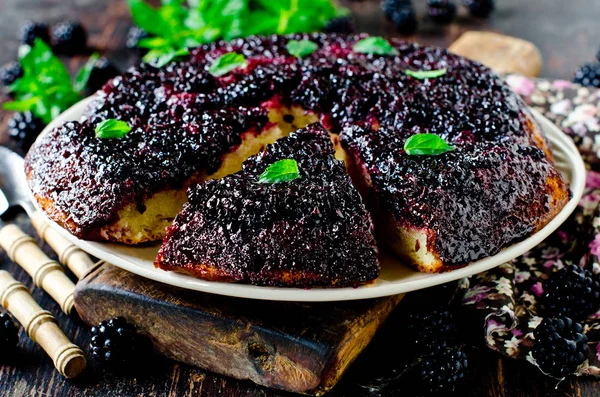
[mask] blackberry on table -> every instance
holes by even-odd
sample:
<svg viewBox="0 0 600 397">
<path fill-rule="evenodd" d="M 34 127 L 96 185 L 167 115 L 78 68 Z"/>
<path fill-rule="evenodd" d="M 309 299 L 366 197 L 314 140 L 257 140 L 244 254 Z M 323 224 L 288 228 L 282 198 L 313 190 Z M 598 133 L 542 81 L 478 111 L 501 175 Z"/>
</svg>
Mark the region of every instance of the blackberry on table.
<svg viewBox="0 0 600 397">
<path fill-rule="evenodd" d="M 120 71 L 106 58 L 103 57 L 98 59 L 95 63 L 90 75 L 87 85 L 86 89 L 90 92 L 94 92 L 100 90 L 105 83 L 109 80 L 115 77 L 120 74 Z"/>
<path fill-rule="evenodd" d="M 51 32 L 52 45 L 56 53 L 67 55 L 73 55 L 83 53 L 87 47 L 87 33 L 83 26 L 78 21 L 67 21 L 56 24 L 52 27 Z"/>
<path fill-rule="evenodd" d="M 416 383 L 422 388 L 425 393 L 433 394 L 450 393 L 454 392 L 463 386 L 465 378 L 468 373 L 468 366 L 469 362 L 467 354 L 461 346 L 453 346 L 442 343 L 419 358 L 414 369 Z"/>
<path fill-rule="evenodd" d="M 410 0 L 385 0 L 382 6 L 385 14 L 395 25 L 399 33 L 406 35 L 412 34 L 416 31 L 418 24 L 415 11 Z"/>
<path fill-rule="evenodd" d="M 46 23 L 38 22 L 33 21 L 29 20 L 22 25 L 20 29 L 20 39 L 22 43 L 33 47 L 36 37 L 47 43 L 50 43 L 50 39 L 49 28 Z"/>
<path fill-rule="evenodd" d="M 584 65 L 580 67 L 576 70 L 575 75 L 573 81 L 578 84 L 589 87 L 600 87 L 600 63 L 590 63 Z"/>
<path fill-rule="evenodd" d="M 37 117 L 30 111 L 28 111 L 21 113 L 15 113 L 8 121 L 8 133 L 11 140 L 19 147 L 24 150 L 28 150 L 39 134 L 45 127 L 45 123 L 41 119 Z"/>
<path fill-rule="evenodd" d="M 0 313 L 0 357 L 5 358 L 3 355 L 11 352 L 15 349 L 18 343 L 18 329 L 14 322 L 9 314 L 5 313 Z"/>
<path fill-rule="evenodd" d="M 572 265 L 563 268 L 551 274 L 542 284 L 543 290 L 543 294 L 540 300 L 541 305 L 548 315 L 563 315 L 576 320 L 581 320 L 597 311 L 600 307 L 600 283 L 597 278 L 589 271 L 577 265 Z"/>
<path fill-rule="evenodd" d="M 324 28 L 324 32 L 329 33 L 338 33 L 347 34 L 352 33 L 355 31 L 353 18 L 350 16 L 342 16 L 344 17 L 339 17 L 329 20 L 326 24 Z"/>
<path fill-rule="evenodd" d="M 453 314 L 448 310 L 439 309 L 431 311 L 408 313 L 406 317 L 404 325 L 401 331 L 402 337 L 407 343 L 405 345 L 418 349 L 430 349 L 436 346 L 442 341 L 455 341 L 458 336 L 458 328 Z"/>
<path fill-rule="evenodd" d="M 578 323 L 567 317 L 558 317 L 556 318 L 544 318 L 534 331 L 535 344 L 531 353 L 537 364 L 543 372 L 557 378 L 561 379 L 570 374 L 574 373 L 578 366 L 584 362 L 588 353 L 587 338 L 583 333 L 583 327 Z"/>
<path fill-rule="evenodd" d="M 102 366 L 118 369 L 123 369 L 126 364 L 132 362 L 138 352 L 138 338 L 136 330 L 134 326 L 126 321 L 122 316 L 100 322 L 97 326 L 91 328 L 92 337 L 90 345 L 91 357 Z"/>
<path fill-rule="evenodd" d="M 456 15 L 457 10 L 455 4 L 449 0 L 428 0 L 428 14 L 432 21 L 439 24 L 447 24 L 451 23 L 454 19 Z"/>
<path fill-rule="evenodd" d="M 14 61 L 4 65 L 0 70 L 0 80 L 3 86 L 7 87 L 14 83 L 18 79 L 23 76 L 23 70 L 19 62 Z"/>
<path fill-rule="evenodd" d="M 132 49 L 136 48 L 141 40 L 152 37 L 152 35 L 138 26 L 132 26 L 129 30 L 127 34 L 126 41 L 126 47 Z"/>
<path fill-rule="evenodd" d="M 468 8 L 471 15 L 477 17 L 487 18 L 495 9 L 495 5 L 493 0 L 462 0 L 463 4 Z"/>
</svg>

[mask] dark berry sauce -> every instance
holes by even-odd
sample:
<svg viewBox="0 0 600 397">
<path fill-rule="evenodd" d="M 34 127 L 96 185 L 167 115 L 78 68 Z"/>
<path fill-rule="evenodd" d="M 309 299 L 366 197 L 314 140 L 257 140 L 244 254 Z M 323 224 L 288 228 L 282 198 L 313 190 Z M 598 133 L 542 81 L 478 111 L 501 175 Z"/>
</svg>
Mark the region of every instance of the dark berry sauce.
<svg viewBox="0 0 600 397">
<path fill-rule="evenodd" d="M 314 124 L 267 147 L 266 151 L 247 160 L 242 172 L 193 186 L 189 191 L 189 201 L 168 230 L 166 238 L 157 259 L 157 265 L 163 269 L 181 271 L 206 278 L 245 282 L 259 285 L 300 286 L 334 285 L 339 286 L 354 285 L 375 279 L 379 274 L 376 243 L 372 231 L 370 216 L 346 173 L 343 162 L 336 160 L 328 134 L 320 125 Z M 270 164 L 283 159 L 296 159 L 301 177 L 291 181 L 272 184 L 257 184 L 260 175 Z M 207 269 L 214 269 L 214 273 L 207 273 Z"/>
</svg>

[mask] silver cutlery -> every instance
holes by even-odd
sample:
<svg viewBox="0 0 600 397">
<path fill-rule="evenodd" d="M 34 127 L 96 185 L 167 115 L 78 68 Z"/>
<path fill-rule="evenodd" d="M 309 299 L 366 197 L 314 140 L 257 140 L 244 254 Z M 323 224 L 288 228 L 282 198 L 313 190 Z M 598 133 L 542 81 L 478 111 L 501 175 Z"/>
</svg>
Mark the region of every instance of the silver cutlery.
<svg viewBox="0 0 600 397">
<path fill-rule="evenodd" d="M 94 263 L 88 255 L 70 242 L 48 225 L 43 215 L 36 210 L 31 200 L 24 173 L 24 160 L 17 154 L 4 147 L 0 147 L 0 215 L 4 214 L 8 209 L 14 206 L 20 206 L 26 211 L 39 234 L 53 249 L 59 256 L 59 260 L 71 269 L 79 279 L 94 267 Z M 70 313 L 73 306 L 73 294 L 75 286 L 71 280 L 65 275 L 62 267 L 56 262 L 47 257 L 36 244 L 34 239 L 23 232 L 15 224 L 5 225 L 0 223 L 0 244 L 6 251 L 11 259 L 28 272 L 36 284 L 50 294 L 54 300 L 58 302 L 65 313 Z"/>
</svg>

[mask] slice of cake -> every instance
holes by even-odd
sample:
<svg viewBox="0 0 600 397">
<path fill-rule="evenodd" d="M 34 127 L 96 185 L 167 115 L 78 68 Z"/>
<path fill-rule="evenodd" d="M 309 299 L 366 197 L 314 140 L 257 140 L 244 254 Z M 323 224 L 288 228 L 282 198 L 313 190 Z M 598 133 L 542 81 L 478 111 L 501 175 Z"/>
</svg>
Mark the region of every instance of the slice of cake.
<svg viewBox="0 0 600 397">
<path fill-rule="evenodd" d="M 385 242 L 408 263 L 423 272 L 437 272 L 455 268 L 497 253 L 503 248 L 528 236 L 545 226 L 562 208 L 570 198 L 568 187 L 541 148 L 525 143 L 480 140 L 469 131 L 456 135 L 451 141 L 454 150 L 438 155 L 409 155 L 405 150 L 405 142 L 415 133 L 411 130 L 396 130 L 385 127 L 375 130 L 367 126 L 354 126 L 342 132 L 341 143 L 346 152 L 350 172 L 355 183 L 365 198 L 374 219 L 380 240 Z"/>
<path fill-rule="evenodd" d="M 353 186 L 342 162 L 334 159 L 334 151 L 328 134 L 320 124 L 313 124 L 269 146 L 261 153 L 248 159 L 240 172 L 222 178 L 201 183 L 189 189 L 187 203 L 169 228 L 155 264 L 159 268 L 190 274 L 208 280 L 239 282 L 263 285 L 305 287 L 312 286 L 353 286 L 373 280 L 379 276 L 378 253 L 371 220 L 359 194 Z"/>
</svg>

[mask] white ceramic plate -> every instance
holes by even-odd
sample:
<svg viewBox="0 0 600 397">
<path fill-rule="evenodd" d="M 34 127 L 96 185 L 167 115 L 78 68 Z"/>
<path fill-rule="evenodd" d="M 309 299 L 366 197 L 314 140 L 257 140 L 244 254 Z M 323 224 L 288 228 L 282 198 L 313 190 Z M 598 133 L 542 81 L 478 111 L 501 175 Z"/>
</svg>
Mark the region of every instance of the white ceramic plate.
<svg viewBox="0 0 600 397">
<path fill-rule="evenodd" d="M 564 222 L 576 207 L 583 193 L 586 173 L 584 164 L 578 151 L 570 138 L 539 113 L 534 112 L 535 117 L 545 132 L 553 147 L 557 167 L 566 179 L 571 182 L 572 198 L 558 215 L 541 230 L 530 237 L 503 250 L 496 255 L 482 259 L 463 268 L 449 272 L 437 274 L 419 273 L 404 265 L 393 257 L 383 254 L 381 260 L 382 269 L 380 277 L 372 284 L 355 288 L 316 288 L 310 289 L 263 287 L 249 285 L 206 281 L 189 276 L 161 270 L 154 267 L 153 262 L 158 250 L 158 246 L 146 247 L 132 247 L 118 244 L 87 241 L 76 238 L 56 224 L 50 223 L 66 237 L 84 250 L 97 257 L 138 275 L 160 282 L 188 289 L 223 295 L 245 298 L 282 301 L 339 301 L 365 299 L 399 294 L 442 284 L 491 269 L 521 255 L 541 242 Z M 88 98 L 65 112 L 49 126 L 44 132 L 65 121 L 78 120 L 90 98 Z"/>
</svg>

